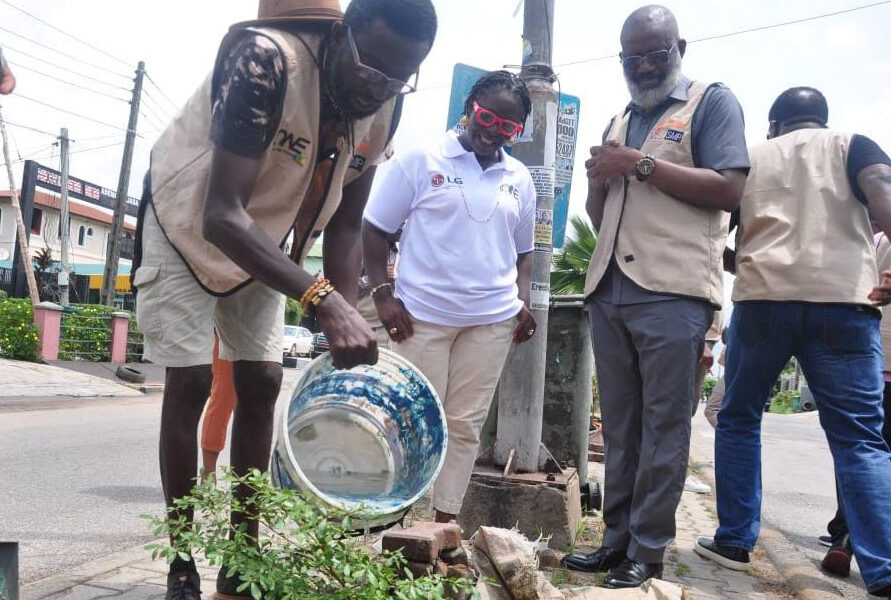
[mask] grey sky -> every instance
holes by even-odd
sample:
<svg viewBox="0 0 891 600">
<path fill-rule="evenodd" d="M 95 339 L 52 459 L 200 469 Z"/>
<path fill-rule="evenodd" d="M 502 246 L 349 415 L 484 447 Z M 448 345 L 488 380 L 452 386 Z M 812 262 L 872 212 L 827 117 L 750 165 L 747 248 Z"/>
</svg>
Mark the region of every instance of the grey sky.
<svg viewBox="0 0 891 600">
<path fill-rule="evenodd" d="M 749 145 L 764 139 L 768 106 L 779 92 L 796 84 L 820 87 L 830 102 L 830 126 L 868 135 L 891 151 L 891 72 L 891 40 L 886 31 L 891 19 L 891 3 L 817 21 L 689 45 L 683 71 L 693 79 L 724 82 L 734 91 L 745 109 Z M 135 2 L 131 0 L 9 0 L 16 5 L 120 58 L 123 63 L 96 53 L 0 2 L 0 26 L 131 78 L 138 59 L 146 60 L 148 74 L 179 107 L 209 72 L 221 37 L 229 24 L 252 17 L 257 7 L 253 0 L 212 0 Z M 408 98 L 397 144 L 406 148 L 444 130 L 452 66 L 458 61 L 489 69 L 520 62 L 522 13 L 513 16 L 518 0 L 434 0 L 440 16 L 440 29 L 434 49 L 421 69 L 420 92 Z M 564 91 L 582 98 L 580 136 L 571 212 L 583 213 L 585 188 L 581 165 L 591 144 L 598 143 L 607 120 L 627 103 L 628 95 L 617 58 L 569 66 L 563 63 L 618 53 L 618 35 L 625 16 L 643 3 L 626 1 L 556 0 L 554 61 Z M 77 77 L 80 72 L 128 89 L 129 79 L 92 69 L 0 29 L 0 40 L 20 82 L 16 92 L 124 128 L 127 118 L 128 104 L 64 85 L 28 70 L 26 66 L 126 99 L 128 92 Z M 848 0 L 680 0 L 666 3 L 677 15 L 682 36 L 689 40 L 839 10 L 867 3 Z M 65 125 L 71 130 L 72 152 L 122 142 L 124 133 L 13 96 L 0 100 L 9 121 L 53 132 Z M 172 107 L 150 83 L 147 116 L 141 117 L 130 194 L 138 195 L 151 146 Z M 72 175 L 109 187 L 116 186 L 123 145 L 71 155 Z M 14 127 L 14 155 L 44 157 L 52 152 L 50 137 Z M 51 62 L 57 68 L 21 55 L 22 51 Z M 57 167 L 57 154 L 40 162 Z"/>
</svg>

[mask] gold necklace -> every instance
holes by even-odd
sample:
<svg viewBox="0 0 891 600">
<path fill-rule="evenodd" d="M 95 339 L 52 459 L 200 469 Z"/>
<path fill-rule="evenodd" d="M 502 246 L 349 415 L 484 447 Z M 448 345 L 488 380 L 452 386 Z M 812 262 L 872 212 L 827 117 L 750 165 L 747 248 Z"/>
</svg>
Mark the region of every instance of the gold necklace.
<svg viewBox="0 0 891 600">
<path fill-rule="evenodd" d="M 456 167 L 453 162 L 452 167 L 453 173 L 455 177 L 454 180 L 461 196 L 466 213 L 471 220 L 478 223 L 488 223 L 494 216 L 500 204 L 500 196 L 496 193 L 496 201 L 489 215 L 484 219 L 480 219 L 473 215 L 469 207 L 462 185 L 456 182 L 459 180 Z"/>
</svg>

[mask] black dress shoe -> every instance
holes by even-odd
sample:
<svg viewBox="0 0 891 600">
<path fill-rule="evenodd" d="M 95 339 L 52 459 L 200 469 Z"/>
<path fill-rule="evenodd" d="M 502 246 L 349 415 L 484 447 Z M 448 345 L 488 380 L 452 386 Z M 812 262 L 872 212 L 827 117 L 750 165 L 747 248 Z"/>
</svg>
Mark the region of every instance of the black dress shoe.
<svg viewBox="0 0 891 600">
<path fill-rule="evenodd" d="M 578 553 L 565 556 L 562 561 L 563 567 L 572 570 L 588 572 L 606 572 L 622 563 L 626 556 L 626 551 L 606 547 L 602 547 L 593 553 Z"/>
<path fill-rule="evenodd" d="M 626 558 L 620 565 L 610 570 L 609 573 L 603 583 L 603 587 L 614 589 L 639 587 L 647 580 L 653 578 L 661 578 L 663 573 L 663 563 L 644 563 Z"/>
</svg>

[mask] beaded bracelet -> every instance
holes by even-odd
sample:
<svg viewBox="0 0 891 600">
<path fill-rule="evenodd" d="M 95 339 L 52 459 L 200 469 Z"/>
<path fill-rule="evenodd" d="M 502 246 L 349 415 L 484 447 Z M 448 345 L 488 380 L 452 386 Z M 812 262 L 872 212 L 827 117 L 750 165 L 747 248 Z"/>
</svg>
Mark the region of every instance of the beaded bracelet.
<svg viewBox="0 0 891 600">
<path fill-rule="evenodd" d="M 318 306 L 322 299 L 335 291 L 329 280 L 325 278 L 319 277 L 304 293 L 300 299 L 300 303 L 303 310 L 306 311 L 309 305 Z"/>
</svg>

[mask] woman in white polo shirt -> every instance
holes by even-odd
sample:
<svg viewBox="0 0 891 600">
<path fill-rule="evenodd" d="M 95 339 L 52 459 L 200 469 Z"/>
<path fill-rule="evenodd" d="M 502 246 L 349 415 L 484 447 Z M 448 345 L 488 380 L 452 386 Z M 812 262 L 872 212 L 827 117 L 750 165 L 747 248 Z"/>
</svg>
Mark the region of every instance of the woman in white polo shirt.
<svg viewBox="0 0 891 600">
<path fill-rule="evenodd" d="M 366 266 L 378 315 L 393 341 L 392 349 L 416 365 L 432 383 L 444 404 L 449 431 L 446 461 L 432 491 L 437 522 L 447 522 L 459 513 L 479 446 L 479 436 L 512 341 L 520 344 L 534 336 L 536 324 L 528 307 L 535 212 L 535 190 L 527 167 L 503 151 L 502 146 L 519 135 L 532 106 L 528 90 L 520 78 L 503 70 L 485 74 L 473 87 L 465 103 L 463 133 L 451 131 L 430 144 L 395 157 L 378 176 L 376 193 L 371 197 L 364 213 L 363 238 Z M 404 223 L 395 290 L 386 277 L 387 237 Z"/>
</svg>

